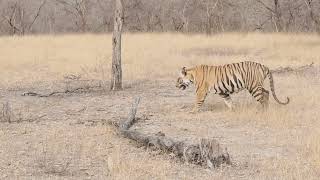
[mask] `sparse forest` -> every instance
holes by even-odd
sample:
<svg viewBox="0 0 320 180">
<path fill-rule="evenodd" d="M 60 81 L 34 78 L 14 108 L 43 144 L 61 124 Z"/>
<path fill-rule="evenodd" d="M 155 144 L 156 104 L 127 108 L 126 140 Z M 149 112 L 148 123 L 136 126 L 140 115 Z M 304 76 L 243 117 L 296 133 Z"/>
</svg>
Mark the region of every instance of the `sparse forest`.
<svg viewBox="0 0 320 180">
<path fill-rule="evenodd" d="M 202 33 L 211 34 L 223 32 L 250 32 L 254 31 L 269 32 L 320 32 L 320 1 L 316 0 L 174 0 L 124 0 L 124 31 L 129 32 L 167 32 Z M 85 32 L 98 33 L 112 32 L 113 28 L 114 1 L 110 0 L 26 0 L 22 1 L 14 0 L 0 0 L 0 35 L 44 34 L 77 33 Z"/>
</svg>

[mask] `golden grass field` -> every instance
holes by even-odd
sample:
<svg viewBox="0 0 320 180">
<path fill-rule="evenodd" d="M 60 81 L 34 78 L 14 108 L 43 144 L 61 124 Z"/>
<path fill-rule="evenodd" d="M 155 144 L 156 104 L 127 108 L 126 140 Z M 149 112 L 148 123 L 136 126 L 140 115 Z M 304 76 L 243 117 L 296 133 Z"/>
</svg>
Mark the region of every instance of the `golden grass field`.
<svg viewBox="0 0 320 180">
<path fill-rule="evenodd" d="M 233 33 L 210 36 L 209 35 L 155 34 L 123 34 L 123 49 L 122 60 L 124 76 L 124 91 L 112 92 L 108 90 L 112 52 L 111 43 L 111 35 L 53 35 L 14 37 L 0 37 L 0 81 L 1 103 L 9 103 L 12 123 L 4 122 L 4 115 L 2 111 L 0 127 L 0 179 L 228 179 L 317 179 L 320 175 L 320 65 L 320 37 L 316 35 L 296 34 L 263 34 L 255 33 L 243 34 Z M 273 69 L 287 66 L 296 67 L 315 62 L 314 68 L 304 72 L 274 74 L 276 93 L 281 101 L 287 96 L 291 98 L 290 104 L 286 106 L 278 105 L 270 95 L 270 108 L 265 112 L 259 111 L 259 106 L 248 93 L 244 91 L 232 96 L 236 104 L 236 111 L 229 111 L 220 98 L 212 94 L 207 99 L 200 113 L 190 114 L 194 101 L 194 87 L 184 91 L 175 88 L 175 84 L 179 69 L 184 66 L 189 67 L 201 64 L 213 65 L 249 60 L 259 62 Z M 126 117 L 131 103 L 136 96 L 141 96 L 142 100 L 137 116 L 139 120 L 135 128 L 147 132 L 162 132 L 171 137 L 181 140 L 196 141 L 200 138 L 216 138 L 223 146 L 227 147 L 232 159 L 233 165 L 210 170 L 181 162 L 162 152 L 154 151 L 137 146 L 134 142 L 119 137 L 115 129 L 106 123 L 110 120 L 119 120 Z M 44 93 L 98 84 L 103 86 L 82 93 L 64 94 L 45 98 L 21 96 L 22 92 L 31 91 Z M 79 76 L 80 80 L 66 80 L 65 76 L 72 74 Z M 269 83 L 265 83 L 268 90 Z"/>
</svg>

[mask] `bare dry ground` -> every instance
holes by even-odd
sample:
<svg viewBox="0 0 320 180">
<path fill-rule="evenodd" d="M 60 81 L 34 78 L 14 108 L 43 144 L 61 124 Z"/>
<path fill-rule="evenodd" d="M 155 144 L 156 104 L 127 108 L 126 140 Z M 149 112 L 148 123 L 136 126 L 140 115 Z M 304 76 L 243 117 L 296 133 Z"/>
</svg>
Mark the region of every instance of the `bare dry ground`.
<svg viewBox="0 0 320 180">
<path fill-rule="evenodd" d="M 125 34 L 124 39 L 123 51 L 124 91 L 110 92 L 108 88 L 111 59 L 111 35 L 80 35 L 48 36 L 0 37 L 0 89 L 1 101 L 4 105 L 1 113 L 0 134 L 0 179 L 317 179 L 320 175 L 320 123 L 319 119 L 320 83 L 320 37 L 314 35 L 292 34 L 224 34 L 212 36 L 171 34 Z M 190 114 L 194 101 L 194 88 L 182 92 L 174 87 L 179 68 L 183 66 L 189 67 L 199 64 L 222 64 L 250 60 L 260 62 L 273 69 L 283 66 L 295 67 L 314 62 L 316 66 L 307 72 L 274 74 L 277 95 L 282 100 L 288 95 L 292 102 L 286 106 L 279 105 L 271 98 L 269 111 L 259 112 L 259 106 L 246 91 L 232 96 L 237 106 L 235 112 L 230 112 L 219 97 L 212 95 L 208 97 L 201 112 L 197 114 Z M 131 103 L 136 96 L 143 97 L 137 115 L 139 120 L 135 128 L 147 132 L 161 132 L 180 140 L 196 141 L 200 138 L 216 138 L 231 154 L 233 165 L 210 170 L 180 162 L 166 154 L 141 147 L 133 142 L 119 137 L 116 130 L 106 122 L 110 120 L 119 120 L 126 117 Z M 80 87 L 85 89 L 74 93 L 62 94 L 41 98 L 20 95 L 25 92 L 32 91 L 46 94 L 55 91 L 71 90 Z M 68 79 L 71 74 L 77 77 L 72 80 Z"/>
</svg>

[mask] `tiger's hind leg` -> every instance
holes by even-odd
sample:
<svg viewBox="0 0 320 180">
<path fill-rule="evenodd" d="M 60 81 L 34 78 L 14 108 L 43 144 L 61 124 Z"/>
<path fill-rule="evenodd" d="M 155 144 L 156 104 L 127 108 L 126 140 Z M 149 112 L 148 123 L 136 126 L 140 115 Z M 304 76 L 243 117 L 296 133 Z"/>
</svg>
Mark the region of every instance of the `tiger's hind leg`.
<svg viewBox="0 0 320 180">
<path fill-rule="evenodd" d="M 269 106 L 269 91 L 263 88 L 262 87 L 263 95 L 263 99 L 262 104 L 264 109 L 267 109 Z"/>
<path fill-rule="evenodd" d="M 222 97 L 223 98 L 225 103 L 229 109 L 233 110 L 234 108 L 234 103 L 233 103 L 231 98 L 229 94 L 219 94 L 221 98 Z"/>
<path fill-rule="evenodd" d="M 269 91 L 268 91 L 261 86 L 258 86 L 256 87 L 251 91 L 250 92 L 252 96 L 253 96 L 255 100 L 261 103 L 263 107 L 263 109 L 267 109 L 268 108 L 269 98 Z"/>
</svg>

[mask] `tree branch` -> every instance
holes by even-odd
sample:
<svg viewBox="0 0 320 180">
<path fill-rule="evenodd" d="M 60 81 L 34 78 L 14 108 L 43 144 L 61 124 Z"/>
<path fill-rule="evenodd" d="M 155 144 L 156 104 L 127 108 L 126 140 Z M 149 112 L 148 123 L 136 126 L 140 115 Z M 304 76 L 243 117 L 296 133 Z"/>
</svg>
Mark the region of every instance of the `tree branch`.
<svg viewBox="0 0 320 180">
<path fill-rule="evenodd" d="M 9 25 L 13 30 L 13 34 L 15 34 L 16 31 L 19 31 L 21 34 L 22 30 L 21 32 L 20 28 L 18 28 L 14 22 L 15 18 L 15 16 L 17 9 L 17 3 L 15 3 L 13 7 L 13 10 L 10 16 L 11 17 L 3 16 L 6 20 Z"/>
<path fill-rule="evenodd" d="M 255 0 L 258 2 L 262 5 L 263 5 L 263 7 L 270 11 L 271 12 L 273 13 L 271 14 L 276 14 L 276 13 L 273 9 L 268 6 L 263 2 L 260 0 Z"/>
<path fill-rule="evenodd" d="M 39 16 L 42 8 L 43 8 L 46 2 L 46 0 L 44 0 L 40 5 L 35 16 L 34 17 L 31 23 L 29 24 L 28 28 L 29 32 L 30 30 Z"/>
</svg>

